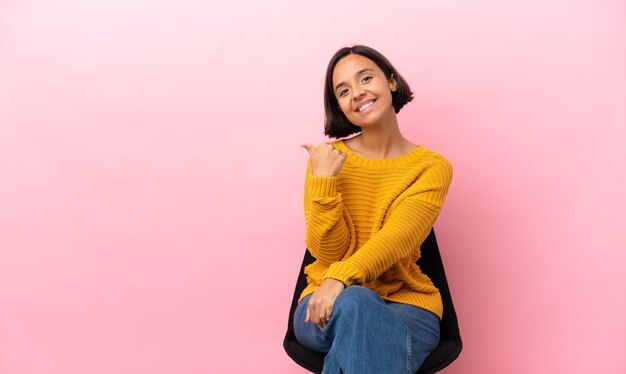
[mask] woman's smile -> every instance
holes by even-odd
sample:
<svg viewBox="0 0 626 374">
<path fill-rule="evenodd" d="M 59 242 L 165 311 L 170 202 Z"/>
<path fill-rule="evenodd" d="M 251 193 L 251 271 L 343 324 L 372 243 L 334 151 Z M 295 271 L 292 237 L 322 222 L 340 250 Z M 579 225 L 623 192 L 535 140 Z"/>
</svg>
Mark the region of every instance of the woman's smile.
<svg viewBox="0 0 626 374">
<path fill-rule="evenodd" d="M 372 107 L 376 101 L 376 99 L 370 99 L 358 104 L 356 111 L 357 112 L 362 113 L 366 113 L 370 111 L 371 111 Z"/>
</svg>

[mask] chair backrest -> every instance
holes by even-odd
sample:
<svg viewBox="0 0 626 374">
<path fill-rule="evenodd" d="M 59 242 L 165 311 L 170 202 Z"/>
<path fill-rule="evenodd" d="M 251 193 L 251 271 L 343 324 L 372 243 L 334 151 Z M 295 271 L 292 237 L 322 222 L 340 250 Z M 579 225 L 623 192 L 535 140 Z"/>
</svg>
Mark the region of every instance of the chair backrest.
<svg viewBox="0 0 626 374">
<path fill-rule="evenodd" d="M 441 330 L 441 337 L 450 340 L 460 340 L 460 335 L 457 316 L 452 300 L 440 253 L 436 239 L 434 229 L 429 234 L 421 246 L 421 255 L 417 263 L 424 274 L 428 276 L 434 284 L 439 289 L 442 299 L 444 313 L 440 324 Z"/>
<path fill-rule="evenodd" d="M 459 330 L 457 317 L 452 300 L 436 239 L 433 229 L 429 234 L 421 246 L 421 257 L 417 262 L 423 273 L 427 275 L 439 290 L 441 294 L 443 306 L 443 316 L 440 324 L 441 332 L 439 345 L 425 361 L 418 373 L 422 374 L 433 373 L 442 369 L 447 366 L 458 357 L 462 348 L 462 343 Z M 318 373 L 322 371 L 324 355 L 308 350 L 298 343 L 293 330 L 293 317 L 300 295 L 308 283 L 304 271 L 305 267 L 315 261 L 311 254 L 306 250 L 301 266 L 290 309 L 287 332 L 283 344 L 287 353 L 296 363 L 309 370 Z"/>
</svg>

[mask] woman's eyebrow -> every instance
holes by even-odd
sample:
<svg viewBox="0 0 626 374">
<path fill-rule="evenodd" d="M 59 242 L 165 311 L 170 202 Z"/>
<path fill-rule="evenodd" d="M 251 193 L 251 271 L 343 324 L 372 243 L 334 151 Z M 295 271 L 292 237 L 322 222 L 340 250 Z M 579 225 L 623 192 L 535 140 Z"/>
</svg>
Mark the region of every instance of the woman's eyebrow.
<svg viewBox="0 0 626 374">
<path fill-rule="evenodd" d="M 374 70 L 370 68 L 365 68 L 360 70 L 354 75 L 357 76 L 365 72 L 369 71 L 374 72 Z M 334 90 L 336 91 L 340 86 L 345 85 L 345 82 L 341 82 L 335 86 Z"/>
</svg>

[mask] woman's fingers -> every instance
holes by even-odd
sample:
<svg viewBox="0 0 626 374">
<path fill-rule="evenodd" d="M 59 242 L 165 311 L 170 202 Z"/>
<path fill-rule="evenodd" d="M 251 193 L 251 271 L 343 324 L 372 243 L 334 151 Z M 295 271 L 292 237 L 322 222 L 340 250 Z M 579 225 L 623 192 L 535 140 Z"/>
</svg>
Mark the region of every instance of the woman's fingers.
<svg viewBox="0 0 626 374">
<path fill-rule="evenodd" d="M 337 156 L 341 157 L 343 159 L 347 158 L 347 155 L 331 145 L 332 144 L 325 143 L 320 145 L 317 150 L 315 146 L 309 143 L 301 144 L 301 147 L 307 150 L 310 156 L 312 156 L 317 153 L 320 155 L 318 156 L 326 158 L 330 156 L 330 155 Z"/>
<path fill-rule="evenodd" d="M 342 152 L 334 147 L 332 144 L 326 143 L 322 144 L 317 148 L 313 145 L 309 143 L 305 143 L 300 146 L 309 152 L 310 159 L 310 163 L 312 175 L 324 177 L 334 177 L 339 173 L 344 163 L 347 158 L 347 154 Z"/>
<path fill-rule="evenodd" d="M 305 318 L 305 322 L 309 322 L 315 324 L 321 331 L 327 322 L 325 318 L 326 309 L 327 309 L 322 298 L 314 297 L 318 295 L 313 295 L 310 300 L 307 310 L 307 317 Z"/>
<path fill-rule="evenodd" d="M 331 319 L 333 314 L 334 304 L 338 296 L 346 286 L 340 281 L 329 278 L 323 282 L 321 286 L 314 292 L 309 301 L 305 322 L 313 323 L 322 330 L 328 324 Z"/>
<path fill-rule="evenodd" d="M 316 297 L 312 297 L 309 302 L 309 304 L 307 310 L 308 322 L 313 322 L 311 323 L 318 324 L 319 322 L 319 312 L 320 308 L 319 308 L 321 300 L 317 299 Z"/>
<path fill-rule="evenodd" d="M 315 148 L 312 144 L 308 143 L 304 143 L 306 144 L 302 144 L 301 147 L 307 150 L 309 154 L 309 155 L 313 155 L 315 152 Z"/>
<path fill-rule="evenodd" d="M 333 305 L 330 303 L 326 305 L 326 307 L 322 313 L 320 318 L 320 322 L 322 326 L 322 330 L 329 322 L 332 316 L 332 313 Z"/>
</svg>

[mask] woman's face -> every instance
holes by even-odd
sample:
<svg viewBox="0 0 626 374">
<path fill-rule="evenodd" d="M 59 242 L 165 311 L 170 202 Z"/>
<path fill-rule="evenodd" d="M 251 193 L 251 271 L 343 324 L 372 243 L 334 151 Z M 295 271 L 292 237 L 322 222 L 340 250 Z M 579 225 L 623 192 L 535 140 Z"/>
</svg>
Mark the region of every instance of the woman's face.
<svg viewBox="0 0 626 374">
<path fill-rule="evenodd" d="M 333 81 L 334 93 L 341 109 L 350 122 L 360 127 L 365 127 L 380 124 L 395 113 L 393 106 L 391 93 L 398 88 L 395 79 L 388 80 L 380 68 L 372 60 L 357 54 L 351 54 L 341 59 L 336 65 L 333 72 Z"/>
</svg>

